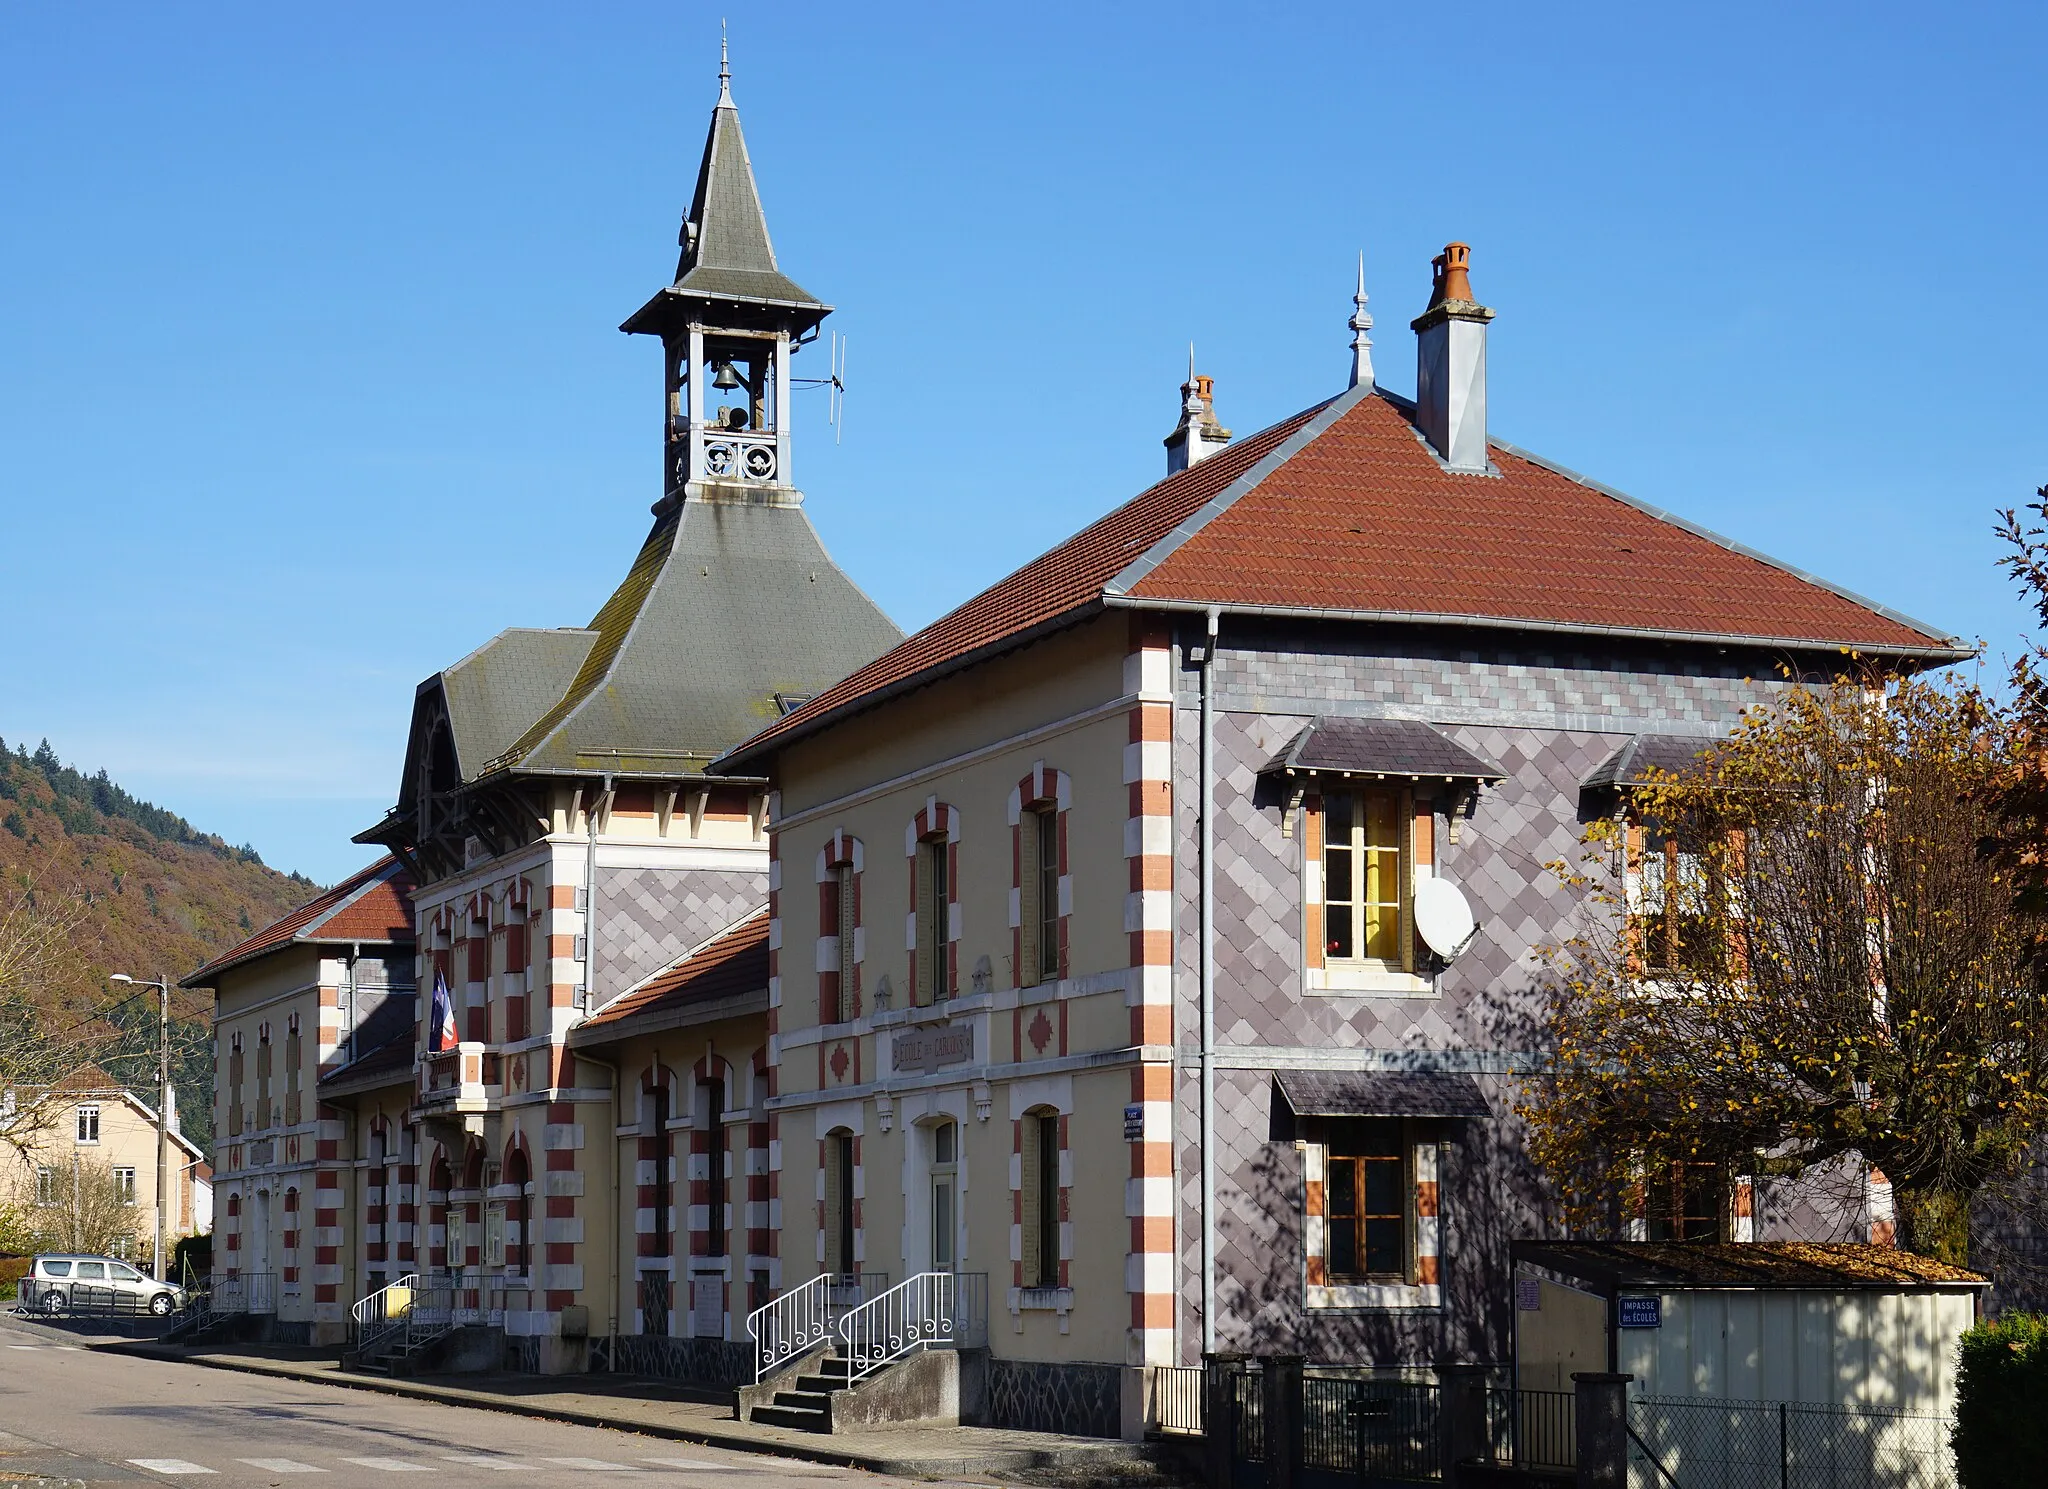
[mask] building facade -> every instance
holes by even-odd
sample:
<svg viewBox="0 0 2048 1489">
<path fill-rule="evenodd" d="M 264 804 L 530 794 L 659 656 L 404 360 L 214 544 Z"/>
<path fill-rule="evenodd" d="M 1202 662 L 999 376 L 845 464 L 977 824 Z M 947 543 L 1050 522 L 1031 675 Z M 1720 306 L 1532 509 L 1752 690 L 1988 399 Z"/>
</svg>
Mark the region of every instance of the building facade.
<svg viewBox="0 0 2048 1489">
<path fill-rule="evenodd" d="M 0 1198 L 29 1210 L 31 1222 L 59 1246 L 72 1231 L 111 1231 L 112 1254 L 155 1271 L 153 1252 L 158 1204 L 158 1115 L 156 1107 L 95 1064 L 86 1064 L 52 1087 L 0 1092 L 1 1128 L 8 1133 Z M 179 1129 L 174 1092 L 168 1130 L 170 1190 L 164 1230 L 169 1243 L 208 1229 L 211 1209 L 210 1171 L 200 1149 Z M 99 1191 L 104 1184 L 122 1213 L 111 1226 Z M 89 1183 L 97 1191 L 90 1199 L 80 1192 Z"/>
<path fill-rule="evenodd" d="M 1620 809 L 1636 760 L 1686 759 L 1795 680 L 1832 678 L 1846 649 L 1884 665 L 1919 668 L 1968 655 L 1950 638 L 1487 436 L 1485 308 L 1471 297 L 1468 250 L 1451 245 L 1417 322 L 1418 401 L 1375 386 L 1361 285 L 1349 389 L 1264 431 L 1232 442 L 1192 372 L 1168 451 L 1170 476 L 727 755 L 718 768 L 772 779 L 770 1148 L 779 1155 L 786 1286 L 809 1268 L 985 1276 L 991 1323 L 991 1396 L 1011 1422 L 1114 1425 L 1135 1371 L 1237 1348 L 1399 1368 L 1508 1359 L 1511 1238 L 1552 1233 L 1556 1220 L 1519 1139 L 1517 1080 L 1538 1065 L 1544 949 L 1570 936 L 1582 904 L 1545 866 L 1575 857 L 1587 822 Z M 1724 1175 L 1703 1199 L 1652 1193 L 1628 1225 L 1643 1235 L 1862 1237 L 1876 1217 L 1763 1196 L 1750 1175 Z"/>
<path fill-rule="evenodd" d="M 335 1072 L 411 1036 L 414 1014 L 414 944 L 408 879 L 397 860 L 386 858 L 343 881 L 193 972 L 180 985 L 214 991 L 216 1181 L 214 1272 L 277 1338 L 321 1343 L 341 1340 L 360 1274 L 351 1267 L 345 1218 L 359 1202 L 359 1181 L 343 1112 L 326 1102 L 320 1084 Z"/>
<path fill-rule="evenodd" d="M 792 359 L 831 310 L 780 271 L 726 76 L 722 75 L 674 277 L 620 328 L 659 339 L 662 351 L 661 493 L 648 534 L 620 586 L 583 628 L 507 630 L 418 687 L 397 806 L 358 840 L 387 847 L 410 873 L 421 999 L 409 1041 L 337 1071 L 322 1086 L 364 1182 L 352 1221 L 361 1289 L 413 1272 L 466 1277 L 510 1339 L 513 1363 L 552 1372 L 585 1368 L 592 1339 L 632 1335 L 647 1316 L 636 1292 L 658 1267 L 693 1304 L 653 1310 L 664 1337 L 743 1340 L 747 1302 L 779 1282 L 771 1230 L 730 1210 L 719 1234 L 687 1224 L 674 1167 L 766 1172 L 751 1113 L 766 1040 L 762 1011 L 715 1028 L 716 1049 L 664 1043 L 616 1054 L 571 1032 L 759 908 L 768 894 L 767 788 L 760 781 L 708 773 L 715 756 L 897 642 L 901 634 L 830 560 L 810 523 L 794 475 Z M 669 1195 L 650 1216 L 628 1202 L 644 1186 Z"/>
</svg>

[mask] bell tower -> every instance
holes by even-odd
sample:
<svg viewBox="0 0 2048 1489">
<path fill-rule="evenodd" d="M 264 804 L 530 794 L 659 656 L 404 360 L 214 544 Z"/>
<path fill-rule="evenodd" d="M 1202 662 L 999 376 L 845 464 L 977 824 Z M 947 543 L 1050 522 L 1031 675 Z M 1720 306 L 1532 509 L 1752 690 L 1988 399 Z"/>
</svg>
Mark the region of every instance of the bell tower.
<svg viewBox="0 0 2048 1489">
<path fill-rule="evenodd" d="M 719 97 L 713 111 L 693 200 L 679 237 L 681 252 L 675 277 L 620 327 L 625 333 L 659 335 L 664 349 L 663 497 L 657 511 L 689 499 L 776 505 L 801 503 L 791 475 L 791 355 L 814 338 L 830 309 L 781 273 L 777 264 L 730 87 L 730 72 L 722 42 Z"/>
</svg>

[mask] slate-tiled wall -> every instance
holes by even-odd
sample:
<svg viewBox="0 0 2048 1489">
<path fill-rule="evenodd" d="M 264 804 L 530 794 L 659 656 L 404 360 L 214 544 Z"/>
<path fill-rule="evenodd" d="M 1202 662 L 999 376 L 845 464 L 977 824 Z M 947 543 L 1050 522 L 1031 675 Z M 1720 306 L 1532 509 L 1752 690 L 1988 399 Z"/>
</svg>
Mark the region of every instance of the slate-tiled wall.
<svg viewBox="0 0 2048 1489">
<path fill-rule="evenodd" d="M 1497 1119 L 1461 1126 L 1444 1176 L 1444 1274 L 1449 1303 L 1442 1311 L 1304 1315 L 1301 1305 L 1301 1156 L 1273 1133 L 1271 1078 L 1264 1070 L 1226 1067 L 1217 1084 L 1219 1347 L 1300 1350 L 1312 1358 L 1392 1365 L 1451 1359 L 1498 1361 L 1508 1356 L 1507 1240 L 1551 1228 L 1544 1188 L 1522 1155 L 1511 1072 L 1529 1049 L 1540 1006 L 1541 949 L 1570 935 L 1577 901 L 1544 865 L 1576 857 L 1589 810 L 1577 783 L 1633 732 L 1716 733 L 1786 685 L 1773 659 L 1670 647 L 1539 653 L 1391 631 L 1369 641 L 1348 629 L 1227 625 L 1214 669 L 1216 724 L 1217 1043 L 1359 1053 L 1363 1060 L 1450 1060 L 1479 1071 Z M 1260 769 L 1317 713 L 1389 714 L 1426 719 L 1501 767 L 1508 779 L 1485 792 L 1454 847 L 1439 833 L 1439 870 L 1463 888 L 1481 925 L 1479 935 L 1427 999 L 1304 994 L 1302 970 L 1301 837 L 1282 837 L 1282 792 Z M 1199 1130 L 1192 1054 L 1198 1043 L 1196 799 L 1198 673 L 1183 664 L 1176 717 L 1177 995 L 1180 1046 L 1189 1055 L 1180 1103 L 1184 1336 L 1189 1357 L 1199 1349 Z M 1793 1223 L 1816 1223 L 1786 1200 L 1778 1208 Z"/>
<path fill-rule="evenodd" d="M 673 962 L 678 957 L 767 900 L 766 860 L 759 872 L 694 869 L 598 869 L 598 888 L 595 998 L 607 999 Z"/>
</svg>

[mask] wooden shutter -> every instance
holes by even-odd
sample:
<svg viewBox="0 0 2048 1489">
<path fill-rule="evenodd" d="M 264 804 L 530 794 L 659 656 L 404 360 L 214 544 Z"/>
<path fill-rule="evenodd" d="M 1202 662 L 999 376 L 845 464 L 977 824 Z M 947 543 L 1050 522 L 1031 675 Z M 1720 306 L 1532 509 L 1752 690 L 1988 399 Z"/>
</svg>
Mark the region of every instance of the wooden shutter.
<svg viewBox="0 0 2048 1489">
<path fill-rule="evenodd" d="M 1033 1288 L 1041 1285 L 1042 1266 L 1040 1225 L 1042 1200 L 1040 1181 L 1040 1120 L 1034 1112 L 1026 1115 L 1022 1122 L 1020 1163 L 1022 1287 Z"/>
<path fill-rule="evenodd" d="M 921 841 L 915 857 L 916 889 L 916 958 L 917 984 L 914 1000 L 921 1005 L 938 1001 L 938 969 L 943 963 L 932 845 Z"/>
<path fill-rule="evenodd" d="M 1018 850 L 1018 874 L 1020 894 L 1020 920 L 1018 986 L 1031 988 L 1044 980 L 1044 970 L 1040 965 L 1041 886 L 1039 868 L 1040 841 L 1045 819 L 1036 811 L 1026 810 L 1021 814 Z M 1027 1265 L 1027 1279 L 1032 1275 Z"/>
<path fill-rule="evenodd" d="M 824 1202 L 825 1218 L 825 1271 L 833 1276 L 851 1271 L 850 1258 L 842 1255 L 845 1230 L 843 1215 L 847 1201 L 842 1170 L 842 1144 L 846 1142 L 845 1137 L 835 1134 L 828 1137 L 825 1144 Z"/>
</svg>

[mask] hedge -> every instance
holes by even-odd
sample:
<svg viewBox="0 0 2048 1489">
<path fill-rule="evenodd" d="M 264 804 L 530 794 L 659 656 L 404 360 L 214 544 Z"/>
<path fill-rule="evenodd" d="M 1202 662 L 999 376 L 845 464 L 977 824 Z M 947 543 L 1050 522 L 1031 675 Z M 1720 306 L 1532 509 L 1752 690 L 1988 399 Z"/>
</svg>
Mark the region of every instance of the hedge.
<svg viewBox="0 0 2048 1489">
<path fill-rule="evenodd" d="M 1999 1489 L 2037 1481 L 2048 1455 L 2048 1353 L 2048 1316 L 2013 1313 L 1978 1324 L 1963 1335 L 1960 1347 L 1957 1414 L 1952 1439 L 1960 1489 Z"/>
<path fill-rule="evenodd" d="M 33 1263 L 33 1257 L 0 1257 L 0 1297 L 16 1291 L 20 1281 L 28 1272 Z"/>
</svg>

